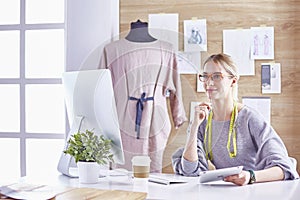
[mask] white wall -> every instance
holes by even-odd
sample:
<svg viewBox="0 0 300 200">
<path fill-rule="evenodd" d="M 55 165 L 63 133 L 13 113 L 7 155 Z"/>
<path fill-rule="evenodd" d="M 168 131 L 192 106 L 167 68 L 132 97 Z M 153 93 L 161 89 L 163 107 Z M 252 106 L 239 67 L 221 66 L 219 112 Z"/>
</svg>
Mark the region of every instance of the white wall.
<svg viewBox="0 0 300 200">
<path fill-rule="evenodd" d="M 119 32 L 119 0 L 66 0 L 67 11 L 66 22 L 66 34 L 67 38 L 66 47 L 66 71 L 80 70 L 85 69 L 93 69 L 97 67 L 102 49 L 104 45 L 112 41 L 112 38 L 118 36 Z"/>
</svg>

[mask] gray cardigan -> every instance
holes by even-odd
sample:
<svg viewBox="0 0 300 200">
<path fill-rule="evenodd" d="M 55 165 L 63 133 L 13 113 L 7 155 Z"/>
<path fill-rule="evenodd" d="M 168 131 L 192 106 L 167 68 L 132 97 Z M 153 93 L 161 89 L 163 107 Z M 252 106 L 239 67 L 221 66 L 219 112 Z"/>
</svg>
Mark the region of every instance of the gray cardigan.
<svg viewBox="0 0 300 200">
<path fill-rule="evenodd" d="M 275 166 L 279 166 L 283 169 L 285 177 L 284 180 L 300 178 L 288 155 L 287 150 L 283 142 L 270 124 L 265 121 L 261 114 L 251 108 L 245 106 L 239 111 L 236 123 L 237 154 L 235 158 L 230 158 L 227 148 L 228 133 L 229 127 L 229 121 L 222 122 L 213 120 L 212 129 L 212 148 L 213 158 L 212 162 L 217 169 L 243 165 L 245 170 L 261 170 Z M 204 171 L 208 170 L 208 164 L 205 158 L 205 152 L 203 146 L 205 128 L 207 121 L 204 121 L 199 127 L 198 131 L 197 148 L 199 160 L 195 162 L 190 162 L 182 157 L 183 152 L 183 148 L 178 149 L 172 156 L 172 164 L 175 173 L 187 176 L 198 176 L 200 171 Z"/>
</svg>

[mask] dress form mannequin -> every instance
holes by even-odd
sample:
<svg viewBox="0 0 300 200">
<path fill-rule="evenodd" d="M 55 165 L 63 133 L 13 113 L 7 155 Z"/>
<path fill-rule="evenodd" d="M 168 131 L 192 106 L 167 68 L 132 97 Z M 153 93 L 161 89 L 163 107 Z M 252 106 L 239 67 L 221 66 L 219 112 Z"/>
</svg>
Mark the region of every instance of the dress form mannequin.
<svg viewBox="0 0 300 200">
<path fill-rule="evenodd" d="M 131 22 L 131 29 L 129 33 L 125 38 L 130 41 L 135 42 L 151 42 L 157 40 L 157 39 L 151 36 L 148 31 L 148 24 L 147 22 L 143 22 L 138 19 L 136 22 Z"/>
<path fill-rule="evenodd" d="M 131 29 L 122 39 L 109 43 L 104 47 L 99 66 L 100 69 L 110 69 L 113 76 L 113 84 L 117 110 L 119 119 L 119 123 L 125 159 L 124 165 L 117 165 L 112 167 L 123 168 L 128 170 L 132 170 L 132 158 L 137 155 L 149 155 L 151 160 L 150 167 L 150 172 L 161 172 L 163 167 L 163 155 L 172 126 L 171 119 L 173 119 L 174 127 L 178 127 L 187 121 L 182 100 L 180 77 L 177 68 L 176 56 L 172 44 L 168 42 L 154 38 L 148 32 L 148 23 L 138 20 L 131 23 Z M 167 104 L 169 100 L 170 104 L 170 111 L 172 114 L 170 119 Z M 165 97 L 166 90 L 170 91 L 169 99 Z"/>
</svg>

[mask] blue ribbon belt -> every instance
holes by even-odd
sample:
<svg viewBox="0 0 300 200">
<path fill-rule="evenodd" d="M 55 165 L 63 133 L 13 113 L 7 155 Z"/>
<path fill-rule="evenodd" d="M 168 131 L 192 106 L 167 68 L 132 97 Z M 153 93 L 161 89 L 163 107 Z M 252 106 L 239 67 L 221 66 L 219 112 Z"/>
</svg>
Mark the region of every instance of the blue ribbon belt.
<svg viewBox="0 0 300 200">
<path fill-rule="evenodd" d="M 142 93 L 141 98 L 129 97 L 129 100 L 133 100 L 137 101 L 136 108 L 136 115 L 135 126 L 135 130 L 137 133 L 137 139 L 141 138 L 140 137 L 140 129 L 142 117 L 143 106 L 143 102 L 149 101 L 150 100 L 154 100 L 154 97 L 149 97 L 145 98 L 146 93 Z"/>
</svg>

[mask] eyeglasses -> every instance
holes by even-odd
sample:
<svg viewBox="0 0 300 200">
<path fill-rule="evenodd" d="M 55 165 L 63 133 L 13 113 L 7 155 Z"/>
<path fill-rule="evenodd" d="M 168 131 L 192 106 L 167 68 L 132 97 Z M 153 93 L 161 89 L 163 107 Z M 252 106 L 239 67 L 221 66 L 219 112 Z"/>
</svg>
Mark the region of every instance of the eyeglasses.
<svg viewBox="0 0 300 200">
<path fill-rule="evenodd" d="M 231 77 L 232 79 L 233 75 L 225 75 L 220 72 L 215 72 L 217 73 L 207 74 L 199 74 L 199 80 L 202 82 L 207 82 L 210 78 L 212 81 L 216 81 L 216 82 L 220 81 L 225 77 Z"/>
</svg>

